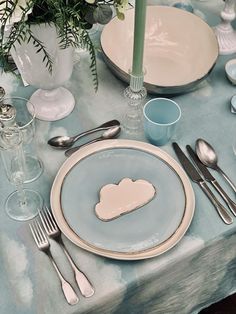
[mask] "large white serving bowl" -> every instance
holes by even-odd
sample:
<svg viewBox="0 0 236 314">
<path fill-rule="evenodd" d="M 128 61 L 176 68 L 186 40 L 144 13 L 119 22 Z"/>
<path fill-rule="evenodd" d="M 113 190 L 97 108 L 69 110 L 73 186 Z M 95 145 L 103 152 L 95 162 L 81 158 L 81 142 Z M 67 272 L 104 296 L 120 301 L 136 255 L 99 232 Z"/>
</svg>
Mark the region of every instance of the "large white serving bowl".
<svg viewBox="0 0 236 314">
<path fill-rule="evenodd" d="M 219 53 L 217 40 L 213 31 L 205 21 L 193 14 L 177 8 L 165 6 L 148 6 L 147 10 L 145 40 L 144 63 L 144 69 L 146 73 L 144 79 L 147 90 L 152 93 L 163 94 L 176 94 L 186 92 L 196 87 L 210 72 L 213 68 L 216 62 Z M 130 9 L 126 13 L 124 22 L 115 17 L 104 28 L 101 35 L 101 45 L 105 61 L 112 71 L 122 80 L 129 82 L 129 72 L 132 66 L 134 21 L 134 9 Z"/>
</svg>

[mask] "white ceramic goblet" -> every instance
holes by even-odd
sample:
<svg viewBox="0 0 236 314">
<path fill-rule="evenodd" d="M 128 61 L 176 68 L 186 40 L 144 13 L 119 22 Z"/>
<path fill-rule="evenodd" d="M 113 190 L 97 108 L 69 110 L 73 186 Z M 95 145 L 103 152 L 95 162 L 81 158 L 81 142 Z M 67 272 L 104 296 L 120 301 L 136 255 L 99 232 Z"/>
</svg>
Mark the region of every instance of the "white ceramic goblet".
<svg viewBox="0 0 236 314">
<path fill-rule="evenodd" d="M 11 54 L 23 79 L 29 84 L 38 88 L 33 94 L 29 100 L 34 104 L 36 117 L 41 120 L 52 121 L 58 120 L 63 118 L 70 114 L 74 107 L 75 101 L 72 93 L 61 85 L 69 79 L 72 73 L 74 61 L 74 48 L 70 47 L 65 49 L 61 49 L 60 42 L 55 26 L 47 24 L 40 24 L 38 25 L 32 25 L 31 30 L 36 38 L 39 39 L 44 46 L 52 62 L 52 71 L 50 72 L 48 67 L 46 64 L 48 59 L 44 59 L 45 55 L 43 51 L 36 51 L 40 48 L 35 47 L 31 41 L 15 45 L 15 49 L 12 49 Z"/>
</svg>

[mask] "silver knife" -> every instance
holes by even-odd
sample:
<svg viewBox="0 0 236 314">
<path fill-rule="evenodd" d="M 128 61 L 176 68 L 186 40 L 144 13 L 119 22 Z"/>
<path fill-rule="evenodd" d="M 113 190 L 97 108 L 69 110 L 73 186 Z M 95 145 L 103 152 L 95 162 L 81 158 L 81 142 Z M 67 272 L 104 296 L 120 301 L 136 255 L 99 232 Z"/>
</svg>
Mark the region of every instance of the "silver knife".
<svg viewBox="0 0 236 314">
<path fill-rule="evenodd" d="M 189 154 L 192 159 L 199 170 L 202 174 L 205 180 L 211 183 L 216 190 L 221 196 L 224 200 L 230 209 L 232 213 L 236 216 L 236 205 L 230 198 L 217 181 L 212 175 L 204 164 L 202 164 L 197 155 L 191 147 L 192 146 L 188 145 L 186 147 Z"/>
<path fill-rule="evenodd" d="M 172 145 L 177 156 L 184 169 L 188 175 L 191 179 L 193 181 L 197 183 L 207 196 L 216 209 L 219 215 L 225 223 L 229 225 L 233 223 L 233 219 L 232 218 L 228 213 L 227 211 L 217 199 L 214 195 L 209 188 L 206 183 L 199 174 L 196 169 L 189 160 L 180 148 L 178 144 L 177 143 L 173 143 Z"/>
</svg>

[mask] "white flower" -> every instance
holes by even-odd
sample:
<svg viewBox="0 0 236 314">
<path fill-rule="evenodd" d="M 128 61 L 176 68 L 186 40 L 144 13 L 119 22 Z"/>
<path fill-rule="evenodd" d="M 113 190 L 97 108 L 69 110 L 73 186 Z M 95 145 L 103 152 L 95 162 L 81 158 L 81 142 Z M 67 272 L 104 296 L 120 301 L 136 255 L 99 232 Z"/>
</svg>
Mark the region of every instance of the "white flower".
<svg viewBox="0 0 236 314">
<path fill-rule="evenodd" d="M 95 3 L 96 0 L 84 0 L 88 3 L 91 4 Z"/>
<path fill-rule="evenodd" d="M 125 16 L 125 12 L 128 7 L 129 3 L 129 1 L 127 0 L 119 0 L 121 1 L 117 1 L 116 5 L 115 3 L 116 11 L 117 15 L 119 19 L 123 20 Z"/>
<path fill-rule="evenodd" d="M 8 20 L 6 24 L 8 25 L 12 25 L 13 24 L 20 21 L 22 17 L 23 12 L 22 8 L 25 9 L 26 9 L 31 0 L 18 0 L 17 4 L 12 15 Z M 6 2 L 5 4 L 4 2 L 0 4 L 0 9 L 2 13 L 6 7 Z M 27 11 L 27 15 L 31 13 L 32 11 L 32 7 L 31 9 Z"/>
</svg>

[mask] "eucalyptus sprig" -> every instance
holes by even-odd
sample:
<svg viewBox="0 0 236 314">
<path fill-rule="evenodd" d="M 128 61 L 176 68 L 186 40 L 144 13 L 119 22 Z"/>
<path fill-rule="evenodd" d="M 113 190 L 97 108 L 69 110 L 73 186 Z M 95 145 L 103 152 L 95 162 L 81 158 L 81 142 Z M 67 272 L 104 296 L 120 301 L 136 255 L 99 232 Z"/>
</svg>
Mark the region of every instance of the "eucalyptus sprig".
<svg viewBox="0 0 236 314">
<path fill-rule="evenodd" d="M 60 41 L 60 48 L 65 49 L 71 46 L 86 48 L 90 54 L 91 62 L 90 66 L 93 78 L 95 89 L 98 87 L 98 80 L 96 62 L 96 51 L 88 31 L 95 24 L 106 24 L 111 20 L 113 13 L 112 7 L 114 7 L 120 20 L 124 18 L 124 12 L 128 4 L 128 0 L 6 0 L 4 1 L 0 0 L 0 62 L 4 71 L 8 70 L 8 57 L 12 49 L 15 48 L 16 43 L 20 44 L 24 42 L 30 42 L 34 45 L 36 53 L 42 51 L 43 55 L 42 61 L 51 73 L 53 66 L 52 59 L 45 47 L 44 43 L 34 36 L 31 30 L 31 25 L 43 23 L 55 24 Z"/>
</svg>

